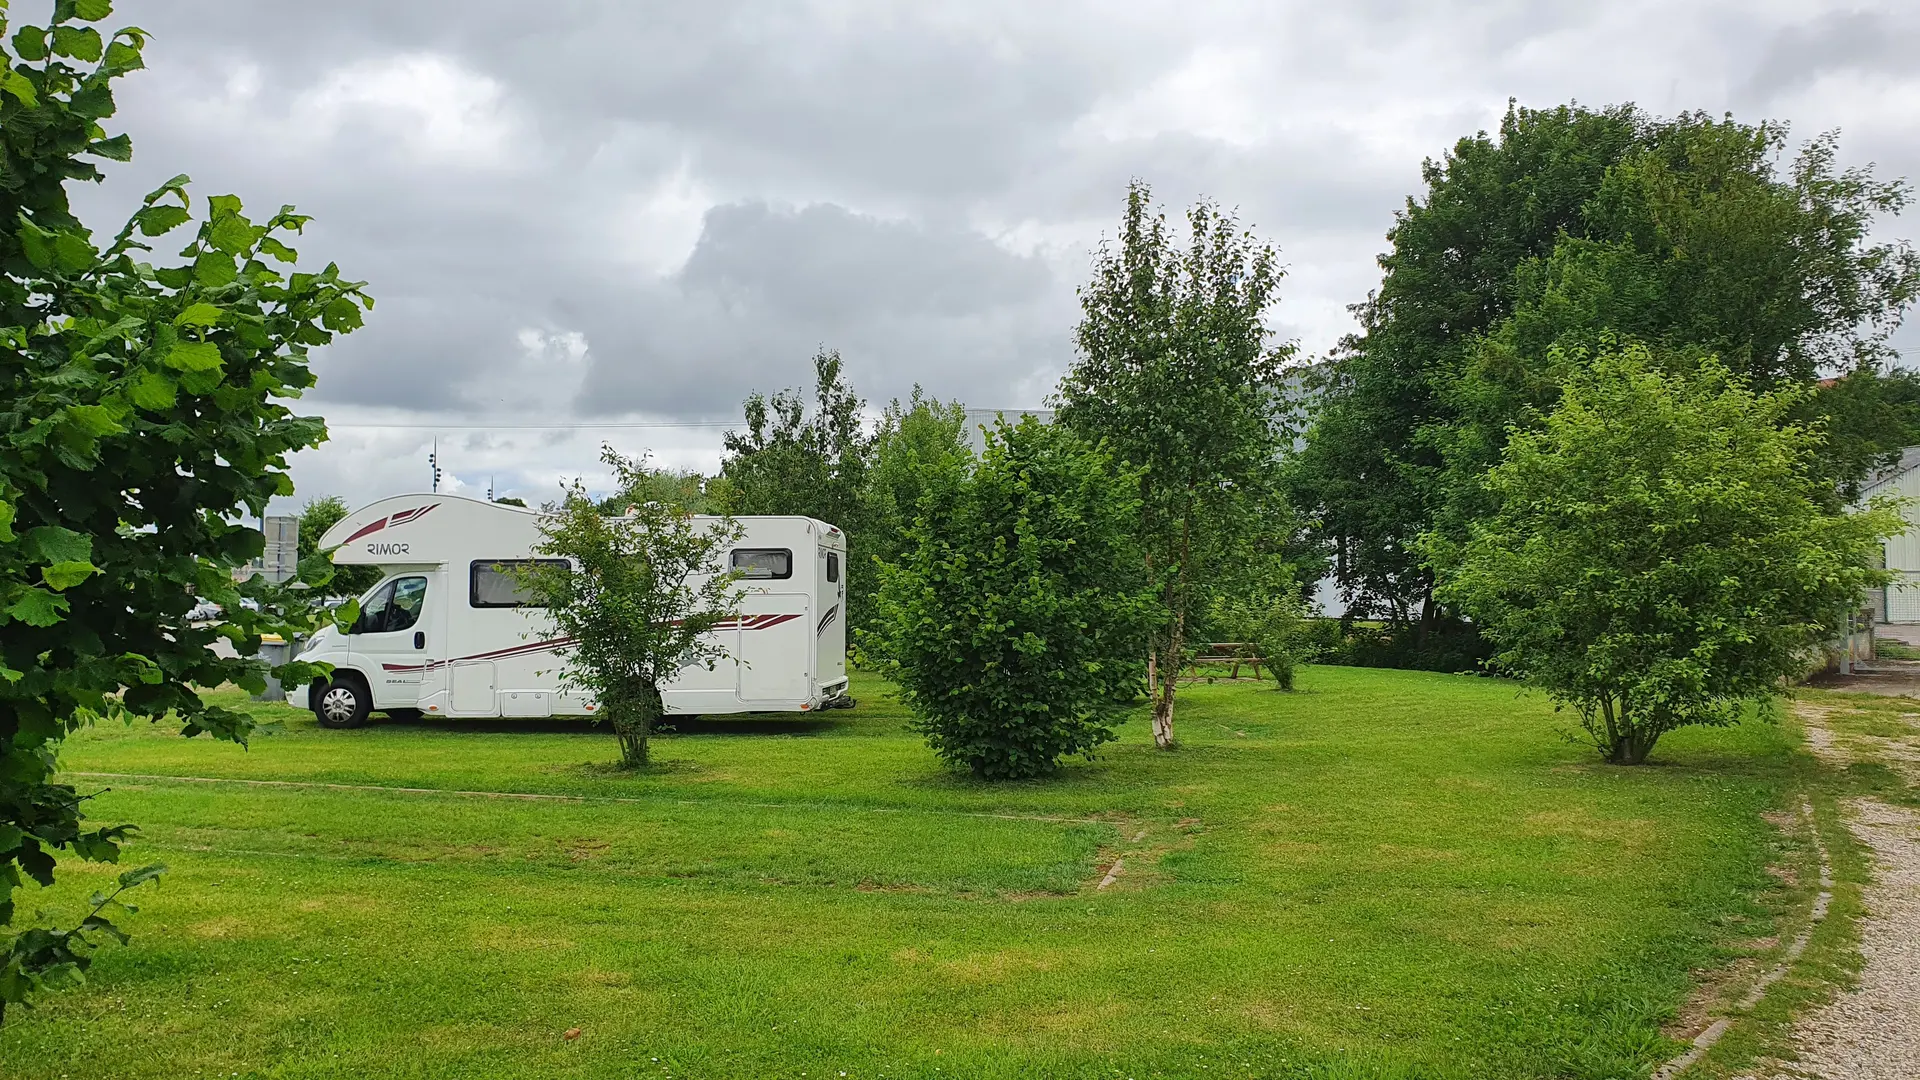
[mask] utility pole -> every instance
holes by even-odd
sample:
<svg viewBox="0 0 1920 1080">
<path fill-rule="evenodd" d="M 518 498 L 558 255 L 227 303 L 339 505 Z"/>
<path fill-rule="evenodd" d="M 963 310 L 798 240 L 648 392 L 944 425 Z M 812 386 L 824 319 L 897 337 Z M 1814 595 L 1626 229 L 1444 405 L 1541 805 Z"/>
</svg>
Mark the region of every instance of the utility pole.
<svg viewBox="0 0 1920 1080">
<path fill-rule="evenodd" d="M 437 448 L 437 435 L 433 441 L 433 448 L 429 456 L 429 461 L 431 472 L 433 493 L 437 493 L 441 482 L 442 471 L 438 463 Z"/>
</svg>

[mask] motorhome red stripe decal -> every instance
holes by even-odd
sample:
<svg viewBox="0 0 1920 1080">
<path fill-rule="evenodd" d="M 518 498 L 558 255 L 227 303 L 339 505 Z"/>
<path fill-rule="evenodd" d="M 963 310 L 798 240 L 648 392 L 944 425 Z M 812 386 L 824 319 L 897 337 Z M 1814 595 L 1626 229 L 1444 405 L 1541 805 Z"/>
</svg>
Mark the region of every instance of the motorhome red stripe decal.
<svg viewBox="0 0 1920 1080">
<path fill-rule="evenodd" d="M 554 639 L 417 665 L 382 664 L 382 670 L 396 672 L 431 671 L 454 663 L 499 659 L 562 648 L 575 642 L 573 638 Z M 716 630 L 736 629 L 747 630 L 758 630 L 770 628 L 800 618 L 799 614 L 788 613 L 750 616 L 734 622 L 717 625 Z"/>
<path fill-rule="evenodd" d="M 571 637 L 531 643 L 518 646 L 418 665 L 382 664 L 383 670 L 400 672 L 413 671 L 431 671 L 454 663 L 498 659 L 562 648 L 575 642 Z"/>
<path fill-rule="evenodd" d="M 369 524 L 348 537 L 342 545 L 349 543 L 390 526 L 398 526 L 418 520 L 440 504 L 436 503 L 396 513 Z"/>
</svg>

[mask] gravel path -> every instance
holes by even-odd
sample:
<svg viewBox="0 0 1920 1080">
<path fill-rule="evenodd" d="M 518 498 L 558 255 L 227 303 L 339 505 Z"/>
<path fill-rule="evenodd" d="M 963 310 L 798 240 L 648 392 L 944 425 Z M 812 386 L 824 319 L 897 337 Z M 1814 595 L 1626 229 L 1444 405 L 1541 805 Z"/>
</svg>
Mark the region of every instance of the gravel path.
<svg viewBox="0 0 1920 1080">
<path fill-rule="evenodd" d="M 1797 1023 L 1794 1036 L 1800 1059 L 1783 1075 L 1831 1080 L 1915 1080 L 1920 1077 L 1920 813 L 1863 798 L 1848 804 L 1849 829 L 1874 852 L 1875 878 L 1862 897 L 1866 913 L 1861 922 L 1863 967 L 1858 985 Z M 1802 702 L 1797 710 L 1806 726 L 1810 748 L 1822 758 L 1844 766 L 1854 756 L 1825 725 L 1828 709 Z M 1889 753 L 1887 764 L 1912 776 L 1914 765 L 1907 753 Z M 1909 740 L 1889 740 L 1903 749 L 1920 740 L 1920 727 Z"/>
<path fill-rule="evenodd" d="M 1861 924 L 1864 965 L 1858 986 L 1799 1022 L 1794 1035 L 1801 1056 L 1796 1070 L 1826 1080 L 1913 1080 L 1920 1077 L 1920 814 L 1871 800 L 1852 803 L 1850 829 L 1875 852 L 1876 879 L 1863 895 L 1867 914 Z"/>
</svg>

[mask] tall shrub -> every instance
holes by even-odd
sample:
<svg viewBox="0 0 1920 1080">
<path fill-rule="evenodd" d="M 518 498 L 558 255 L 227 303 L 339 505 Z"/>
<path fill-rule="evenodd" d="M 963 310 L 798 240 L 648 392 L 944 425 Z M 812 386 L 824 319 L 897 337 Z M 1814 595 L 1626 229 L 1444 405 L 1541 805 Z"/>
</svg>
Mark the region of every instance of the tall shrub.
<svg viewBox="0 0 1920 1080">
<path fill-rule="evenodd" d="M 1576 711 L 1584 734 L 1610 763 L 1641 764 L 1664 734 L 1682 726 L 1733 724 L 1747 704 L 1780 694 L 1786 678 L 1802 673 L 1811 649 L 1838 635 L 1870 586 L 1887 578 L 1873 567 L 1882 538 L 1902 528 L 1897 514 L 1885 506 L 1859 512 L 1832 511 L 1830 486 L 1820 477 L 1818 431 L 1786 420 L 1806 391 L 1757 392 L 1716 362 L 1662 371 L 1647 348 L 1609 346 L 1592 365 L 1579 365 L 1557 407 L 1537 430 L 1515 432 L 1486 481 L 1499 509 L 1476 525 L 1462 552 L 1441 552 L 1441 534 L 1429 534 L 1428 548 L 1444 571 L 1439 596 L 1462 607 L 1499 647 L 1494 663 L 1542 687 L 1555 701 Z"/>
<path fill-rule="evenodd" d="M 1017 426 L 1001 423 L 990 434 L 984 456 L 973 470 L 934 473 L 899 562 L 884 567 L 879 609 L 887 664 L 935 753 L 987 779 L 1012 779 L 1050 773 L 1067 754 L 1086 754 L 1115 737 L 1113 728 L 1142 687 L 1144 649 L 1152 608 L 1133 535 L 1139 509 L 1130 476 L 1117 486 L 1109 456 L 1066 431 L 1028 418 Z"/>
</svg>

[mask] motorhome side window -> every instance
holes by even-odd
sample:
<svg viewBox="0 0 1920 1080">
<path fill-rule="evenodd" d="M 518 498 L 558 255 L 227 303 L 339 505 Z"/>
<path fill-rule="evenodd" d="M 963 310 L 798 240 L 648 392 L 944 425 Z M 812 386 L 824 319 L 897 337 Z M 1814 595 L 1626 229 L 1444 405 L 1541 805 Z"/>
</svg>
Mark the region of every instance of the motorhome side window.
<svg viewBox="0 0 1920 1080">
<path fill-rule="evenodd" d="M 569 565 L 566 560 L 495 559 L 472 561 L 470 571 L 470 607 L 481 608 L 536 606 L 531 595 L 520 582 L 519 575 L 525 568 L 538 565 L 565 567 Z"/>
<path fill-rule="evenodd" d="M 790 549 L 734 549 L 731 554 L 731 567 L 747 579 L 787 579 L 792 577 L 792 554 Z"/>
<path fill-rule="evenodd" d="M 417 622 L 423 608 L 427 587 L 427 578 L 419 576 L 410 576 L 396 579 L 380 587 L 363 605 L 359 616 L 348 633 L 361 634 L 403 631 L 411 628 Z"/>
<path fill-rule="evenodd" d="M 828 553 L 826 560 L 826 580 L 830 583 L 836 583 L 839 579 L 839 556 L 835 553 Z"/>
</svg>

